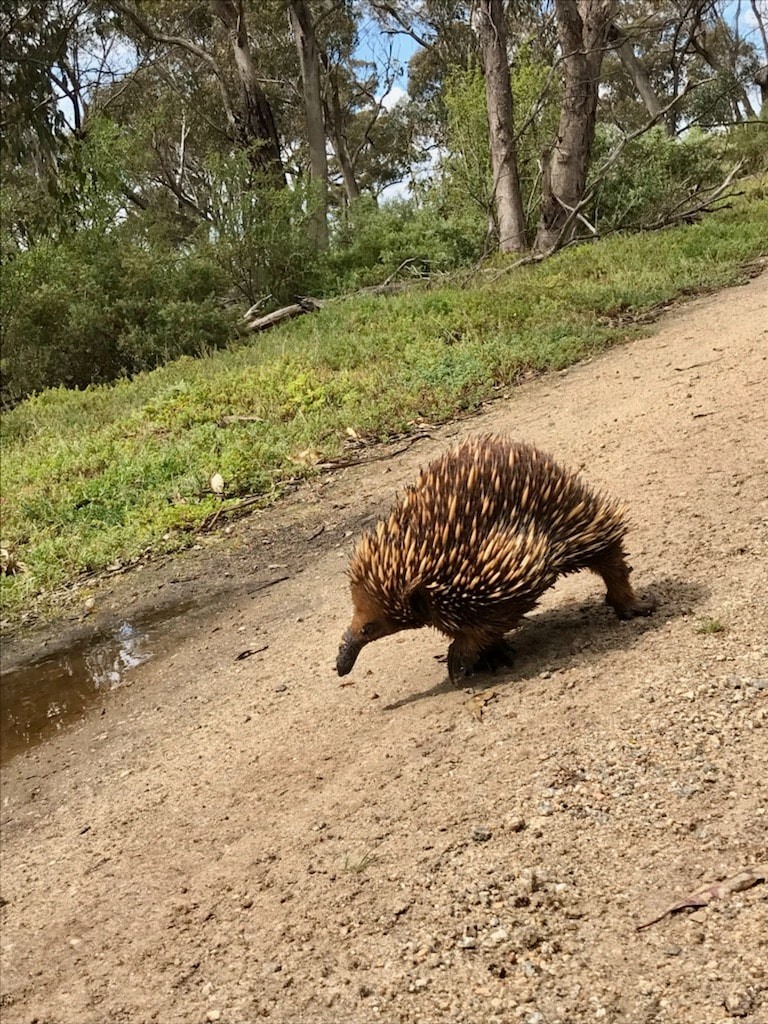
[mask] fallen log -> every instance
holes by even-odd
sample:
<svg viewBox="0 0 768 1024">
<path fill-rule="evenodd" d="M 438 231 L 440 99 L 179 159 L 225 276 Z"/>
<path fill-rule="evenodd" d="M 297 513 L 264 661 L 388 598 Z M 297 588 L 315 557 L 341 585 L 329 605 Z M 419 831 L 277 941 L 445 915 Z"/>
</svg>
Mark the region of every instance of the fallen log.
<svg viewBox="0 0 768 1024">
<path fill-rule="evenodd" d="M 323 300 L 310 297 L 298 297 L 297 302 L 281 308 L 263 316 L 255 318 L 251 317 L 252 310 L 248 311 L 244 317 L 247 331 L 256 332 L 266 330 L 288 320 L 306 313 L 310 313 L 322 309 L 325 304 Z"/>
</svg>

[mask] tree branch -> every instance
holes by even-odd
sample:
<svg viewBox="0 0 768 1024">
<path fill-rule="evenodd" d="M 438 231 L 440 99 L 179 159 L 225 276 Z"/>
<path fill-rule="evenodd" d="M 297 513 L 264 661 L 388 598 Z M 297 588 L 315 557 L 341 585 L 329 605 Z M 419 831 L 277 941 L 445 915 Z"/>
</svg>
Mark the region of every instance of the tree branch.
<svg viewBox="0 0 768 1024">
<path fill-rule="evenodd" d="M 236 123 L 236 118 L 225 87 L 223 75 L 218 63 L 212 55 L 192 41 L 184 37 L 166 34 L 155 28 L 138 13 L 121 0 L 113 0 L 112 7 L 126 17 L 148 38 L 154 42 L 181 48 L 193 54 L 206 63 L 211 68 L 220 90 L 223 105 L 228 122 L 234 127 Z"/>
</svg>

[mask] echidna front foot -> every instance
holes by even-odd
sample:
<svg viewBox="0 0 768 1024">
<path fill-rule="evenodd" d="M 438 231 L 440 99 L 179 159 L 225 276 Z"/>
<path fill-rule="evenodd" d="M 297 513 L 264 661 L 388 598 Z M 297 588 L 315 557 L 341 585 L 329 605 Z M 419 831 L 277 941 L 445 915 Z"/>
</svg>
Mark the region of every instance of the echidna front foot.
<svg viewBox="0 0 768 1024">
<path fill-rule="evenodd" d="M 457 640 L 450 645 L 447 660 L 449 676 L 454 685 L 461 685 L 462 680 L 479 672 L 494 672 L 503 667 L 509 667 L 513 664 L 514 648 L 502 638 L 479 650 L 462 643 Z"/>
<path fill-rule="evenodd" d="M 503 638 L 481 650 L 475 665 L 475 671 L 494 672 L 501 668 L 507 668 L 513 666 L 515 651 L 511 644 Z"/>
</svg>

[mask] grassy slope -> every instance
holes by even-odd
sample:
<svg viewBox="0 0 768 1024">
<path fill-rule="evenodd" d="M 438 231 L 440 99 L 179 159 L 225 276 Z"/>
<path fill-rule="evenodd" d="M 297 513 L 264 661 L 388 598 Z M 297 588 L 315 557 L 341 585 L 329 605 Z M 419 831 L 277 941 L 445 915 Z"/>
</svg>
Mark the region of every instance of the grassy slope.
<svg viewBox="0 0 768 1024">
<path fill-rule="evenodd" d="M 462 288 L 447 286 L 385 298 L 357 298 L 337 303 L 242 346 L 198 360 L 186 358 L 137 379 L 78 392 L 50 391 L 29 400 L 3 418 L 3 542 L 27 568 L 23 573 L 2 578 L 4 615 L 11 619 L 80 573 L 136 556 L 147 549 L 168 550 L 186 543 L 193 527 L 219 506 L 209 489 L 210 474 L 220 472 L 226 481 L 228 498 L 246 494 L 276 495 L 285 479 L 311 471 L 313 460 L 339 455 L 347 428 L 377 438 L 409 427 L 415 421 L 445 419 L 493 394 L 494 385 L 514 383 L 524 371 L 563 367 L 631 334 L 620 318 L 673 298 L 735 281 L 741 264 L 765 251 L 768 234 L 768 200 L 744 203 L 695 225 L 653 234 L 618 237 L 564 252 L 544 264 L 520 268 Z M 255 417 L 220 426 L 226 415 Z"/>
</svg>

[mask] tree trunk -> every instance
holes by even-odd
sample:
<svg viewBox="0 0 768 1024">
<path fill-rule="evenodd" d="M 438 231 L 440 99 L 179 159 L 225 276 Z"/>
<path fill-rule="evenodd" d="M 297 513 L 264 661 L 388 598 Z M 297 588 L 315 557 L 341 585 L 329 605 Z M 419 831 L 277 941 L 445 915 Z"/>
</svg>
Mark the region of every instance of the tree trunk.
<svg viewBox="0 0 768 1024">
<path fill-rule="evenodd" d="M 506 38 L 502 0 L 478 0 L 473 16 L 473 28 L 477 36 L 483 57 L 487 100 L 494 202 L 499 236 L 499 251 L 504 252 L 520 252 L 526 248 L 525 218 L 521 195 L 516 152 L 513 116 L 513 106 L 506 47 Z"/>
<path fill-rule="evenodd" d="M 633 46 L 629 37 L 614 23 L 609 26 L 608 33 L 608 38 L 618 54 L 621 63 L 641 98 L 651 118 L 657 119 L 661 116 L 664 105 L 660 100 L 642 63 L 635 55 Z M 668 123 L 666 127 L 668 134 L 673 134 Z"/>
<path fill-rule="evenodd" d="M 555 0 L 555 13 L 563 66 L 564 90 L 557 136 L 551 149 L 544 154 L 543 189 L 541 214 L 534 248 L 538 252 L 546 252 L 565 243 L 572 232 L 575 221 L 572 211 L 577 207 L 585 192 L 587 174 L 595 130 L 600 71 L 610 23 L 615 11 L 615 0 Z"/>
<path fill-rule="evenodd" d="M 328 169 L 325 128 L 320 78 L 320 64 L 314 23 L 307 3 L 303 0 L 291 0 L 289 14 L 300 63 L 310 161 L 310 175 L 317 189 L 319 204 L 312 223 L 315 243 L 322 249 L 328 248 Z"/>
<path fill-rule="evenodd" d="M 763 44 L 764 52 L 766 58 L 768 61 L 768 32 L 757 0 L 751 0 L 751 7 L 753 12 L 754 18 L 759 30 Z M 766 98 L 763 94 L 763 102 L 766 102 Z M 758 84 L 762 85 L 759 79 Z"/>
<path fill-rule="evenodd" d="M 693 31 L 691 38 L 691 44 L 696 51 L 712 69 L 722 75 L 725 79 L 732 77 L 734 84 L 734 91 L 737 97 L 733 101 L 734 121 L 739 122 L 756 116 L 747 92 L 738 80 L 735 73 L 736 56 L 731 47 L 730 61 L 725 61 L 713 50 L 707 44 L 703 32 Z M 726 38 L 730 38 L 730 30 L 722 18 L 717 18 Z M 744 115 L 738 105 L 739 101 L 744 105 Z"/>
<path fill-rule="evenodd" d="M 761 91 L 761 107 L 764 108 L 768 105 L 768 65 L 765 65 L 756 72 L 755 77 L 755 81 Z"/>
<path fill-rule="evenodd" d="M 324 67 L 328 83 L 326 105 L 326 115 L 332 147 L 341 171 L 347 203 L 352 204 L 360 195 L 360 189 L 356 178 L 354 165 L 350 152 L 344 128 L 344 117 L 341 106 L 337 76 L 335 69 L 331 67 L 327 57 L 324 57 Z"/>
<path fill-rule="evenodd" d="M 279 187 L 285 186 L 285 177 L 281 158 L 278 134 L 269 101 L 259 83 L 250 50 L 245 20 L 245 0 L 210 0 L 213 11 L 227 28 L 233 52 L 236 70 L 242 89 L 242 112 L 237 115 L 235 127 L 238 145 L 247 150 L 253 166 L 266 174 L 271 183 Z"/>
</svg>

